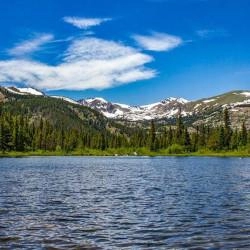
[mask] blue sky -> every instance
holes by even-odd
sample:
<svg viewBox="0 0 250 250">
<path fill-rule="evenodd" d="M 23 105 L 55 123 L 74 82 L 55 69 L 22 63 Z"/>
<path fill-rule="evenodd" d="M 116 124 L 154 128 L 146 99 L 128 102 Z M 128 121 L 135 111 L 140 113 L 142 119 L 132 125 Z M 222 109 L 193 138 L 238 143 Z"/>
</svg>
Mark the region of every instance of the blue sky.
<svg viewBox="0 0 250 250">
<path fill-rule="evenodd" d="M 30 86 L 40 89 L 52 95 L 63 95 L 76 99 L 100 96 L 112 101 L 136 105 L 154 102 L 172 96 L 190 99 L 196 99 L 222 93 L 227 91 L 239 89 L 250 90 L 250 4 L 248 0 L 128 0 L 9 0 L 0 2 L 0 13 L 1 17 L 0 28 L 1 32 L 0 55 L 0 84 L 5 85 Z"/>
</svg>

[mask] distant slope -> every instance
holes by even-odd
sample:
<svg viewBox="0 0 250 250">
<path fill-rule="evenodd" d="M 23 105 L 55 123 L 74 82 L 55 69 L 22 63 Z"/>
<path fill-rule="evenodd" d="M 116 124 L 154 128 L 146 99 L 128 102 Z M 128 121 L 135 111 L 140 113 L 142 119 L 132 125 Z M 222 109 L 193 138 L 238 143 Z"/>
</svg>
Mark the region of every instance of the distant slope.
<svg viewBox="0 0 250 250">
<path fill-rule="evenodd" d="M 250 129 L 250 91 L 234 91 L 228 93 L 208 98 L 201 99 L 196 101 L 188 101 L 182 98 L 174 98 L 172 97 L 156 103 L 142 106 L 130 106 L 125 104 L 113 103 L 107 101 L 102 98 L 83 99 L 78 102 L 83 105 L 94 109 L 100 112 L 107 117 L 118 120 L 143 122 L 144 121 L 152 120 L 163 121 L 170 121 L 176 118 L 177 114 L 181 111 L 182 115 L 190 125 L 197 125 L 203 123 L 215 125 L 221 122 L 221 115 L 224 108 L 227 107 L 230 113 L 233 127 L 240 127 L 244 120 Z"/>
<path fill-rule="evenodd" d="M 71 129 L 75 129 L 84 128 L 87 130 L 92 130 L 101 131 L 107 129 L 111 131 L 113 127 L 114 122 L 110 121 L 100 113 L 94 110 L 84 106 L 77 104 L 72 103 L 66 100 L 59 98 L 55 98 L 43 95 L 36 95 L 28 93 L 16 93 L 16 90 L 11 89 L 11 90 L 1 87 L 0 88 L 0 101 L 3 105 L 0 106 L 2 111 L 10 113 L 14 115 L 22 115 L 29 116 L 31 120 L 39 122 L 41 118 L 47 120 L 57 128 Z"/>
<path fill-rule="evenodd" d="M 246 126 L 250 128 L 250 91 L 235 91 L 229 92 L 224 94 L 188 103 L 185 107 L 186 112 L 191 113 L 190 118 L 193 118 L 194 122 L 193 124 L 195 125 L 203 123 L 207 124 L 216 125 L 222 122 L 222 115 L 223 109 L 228 108 L 230 114 L 232 127 L 239 128 L 244 120 L 246 124 Z"/>
<path fill-rule="evenodd" d="M 66 127 L 78 127 L 82 124 L 92 128 L 103 129 L 110 126 L 116 127 L 131 126 L 132 122 L 135 126 L 146 124 L 151 120 L 155 120 L 158 124 L 174 124 L 177 116 L 180 111 L 186 124 L 193 127 L 202 124 L 208 124 L 214 126 L 221 124 L 223 111 L 227 106 L 231 119 L 231 125 L 235 128 L 240 128 L 244 120 L 247 128 L 250 128 L 250 91 L 233 91 L 220 95 L 202 99 L 195 101 L 189 101 L 182 98 L 175 98 L 171 97 L 159 102 L 147 105 L 139 106 L 131 106 L 124 104 L 109 102 L 102 98 L 83 99 L 77 102 L 69 98 L 60 96 L 47 96 L 43 93 L 37 90 L 30 88 L 10 88 L 0 87 L 0 101 L 5 103 L 4 107 L 14 113 L 18 113 L 23 114 L 27 113 L 34 117 L 44 117 L 59 125 L 64 121 Z"/>
</svg>

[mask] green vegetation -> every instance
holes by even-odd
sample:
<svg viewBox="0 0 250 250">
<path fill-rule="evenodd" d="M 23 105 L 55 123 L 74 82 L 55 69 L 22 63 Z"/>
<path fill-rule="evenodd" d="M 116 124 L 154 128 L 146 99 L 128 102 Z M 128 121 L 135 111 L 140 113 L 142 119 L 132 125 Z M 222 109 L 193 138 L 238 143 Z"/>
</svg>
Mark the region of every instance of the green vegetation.
<svg viewBox="0 0 250 250">
<path fill-rule="evenodd" d="M 14 151 L 2 152 L 0 153 L 0 157 L 18 157 L 41 156 L 148 156 L 152 157 L 161 156 L 180 156 L 184 157 L 191 156 L 197 156 L 202 157 L 206 156 L 213 157 L 250 157 L 250 151 L 246 149 L 239 151 L 222 151 L 218 152 L 201 150 L 201 151 L 186 153 L 177 153 L 169 152 L 169 150 L 160 150 L 156 152 L 153 152 L 147 149 L 143 148 L 137 148 L 139 149 L 134 149 L 135 151 L 127 149 L 109 149 L 104 151 L 91 149 L 81 150 L 69 152 L 57 151 L 38 151 L 18 152 Z"/>
<path fill-rule="evenodd" d="M 234 156 L 250 156 L 250 133 L 243 122 L 241 130 L 232 130 L 230 124 L 230 117 L 226 108 L 224 111 L 224 116 L 223 125 L 215 127 L 202 125 L 192 128 L 186 126 L 180 114 L 178 115 L 175 126 L 161 125 L 157 125 L 152 121 L 150 126 L 140 127 L 130 127 L 116 123 L 105 118 L 97 112 L 88 108 L 66 102 L 62 100 L 46 97 L 20 96 L 22 97 L 9 96 L 8 101 L 0 103 L 0 156 L 56 155 L 146 155 L 150 156 L 163 155 L 178 155 L 185 156 L 189 155 Z"/>
</svg>

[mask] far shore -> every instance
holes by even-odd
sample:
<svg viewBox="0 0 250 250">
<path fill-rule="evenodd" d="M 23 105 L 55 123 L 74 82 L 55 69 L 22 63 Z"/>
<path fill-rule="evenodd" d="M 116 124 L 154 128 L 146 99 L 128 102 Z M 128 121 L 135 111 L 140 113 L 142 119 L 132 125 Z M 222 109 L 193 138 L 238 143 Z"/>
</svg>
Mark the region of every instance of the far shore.
<svg viewBox="0 0 250 250">
<path fill-rule="evenodd" d="M 205 157 L 250 157 L 250 153 L 249 150 L 239 151 L 223 151 L 217 152 L 209 151 L 203 150 L 205 151 L 192 152 L 170 153 L 162 150 L 162 151 L 153 152 L 145 149 L 131 150 L 126 151 L 124 150 L 115 150 L 113 149 L 101 151 L 101 150 L 86 149 L 86 150 L 75 151 L 71 152 L 55 151 L 38 151 L 18 152 L 14 151 L 6 152 L 0 152 L 0 158 L 7 157 L 15 157 L 44 156 L 44 157 L 51 156 L 112 156 L 116 157 L 123 156 L 146 156 L 150 157 L 165 156 L 186 157 L 190 156 Z"/>
</svg>

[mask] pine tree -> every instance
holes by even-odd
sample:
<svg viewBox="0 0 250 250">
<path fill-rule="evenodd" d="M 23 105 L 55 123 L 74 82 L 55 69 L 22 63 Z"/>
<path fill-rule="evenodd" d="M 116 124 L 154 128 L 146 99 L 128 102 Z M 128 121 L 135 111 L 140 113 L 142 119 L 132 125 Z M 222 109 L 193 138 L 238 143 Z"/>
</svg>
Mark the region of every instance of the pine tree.
<svg viewBox="0 0 250 250">
<path fill-rule="evenodd" d="M 246 146 L 247 144 L 248 137 L 248 133 L 245 125 L 245 122 L 243 122 L 242 127 L 240 139 L 240 143 L 242 146 Z"/>
<path fill-rule="evenodd" d="M 156 136 L 155 125 L 153 121 L 151 121 L 150 136 L 150 150 L 153 151 L 155 150 L 155 144 Z"/>
<path fill-rule="evenodd" d="M 25 117 L 21 116 L 19 122 L 18 140 L 17 149 L 19 151 L 24 151 L 25 147 L 25 139 L 24 132 L 25 134 L 24 129 L 24 118 Z"/>
<path fill-rule="evenodd" d="M 199 129 L 199 147 L 203 148 L 204 147 L 206 146 L 206 129 L 205 125 L 202 125 Z"/>
<path fill-rule="evenodd" d="M 167 143 L 168 147 L 172 145 L 173 143 L 173 131 L 170 125 L 167 135 Z"/>
<path fill-rule="evenodd" d="M 195 133 L 192 134 L 192 141 L 191 139 L 192 143 L 193 147 L 192 146 L 192 151 L 197 151 L 198 147 L 199 135 L 199 131 L 198 126 L 196 126 L 196 129 Z"/>
<path fill-rule="evenodd" d="M 237 128 L 232 134 L 231 141 L 231 143 L 230 148 L 234 150 L 238 148 L 239 144 L 239 136 Z"/>
<path fill-rule="evenodd" d="M 3 152 L 11 150 L 13 145 L 12 139 L 12 135 L 10 127 L 8 122 L 6 122 L 8 121 L 4 119 L 1 121 L 0 128 L 0 148 Z"/>
<path fill-rule="evenodd" d="M 209 135 L 207 144 L 206 144 L 209 149 L 214 151 L 218 151 L 220 148 L 220 139 L 219 140 L 220 136 L 220 130 L 221 129 L 217 128 L 211 131 L 210 129 L 210 133 Z M 223 137 L 221 138 L 222 140 L 223 138 Z"/>
<path fill-rule="evenodd" d="M 102 132 L 101 137 L 100 144 L 100 148 L 103 152 L 106 148 L 107 146 L 106 143 L 105 136 Z"/>
<path fill-rule="evenodd" d="M 182 145 L 183 143 L 182 137 L 183 135 L 184 127 L 182 119 L 181 110 L 182 109 L 179 109 L 179 113 L 176 121 L 176 143 Z"/>
<path fill-rule="evenodd" d="M 190 151 L 191 147 L 191 141 L 189 133 L 187 129 L 188 128 L 185 128 L 184 133 L 184 146 L 186 147 L 187 151 Z"/>
<path fill-rule="evenodd" d="M 227 108 L 224 111 L 224 147 L 227 149 L 229 149 L 232 133 L 230 126 L 230 121 L 229 112 Z"/>
<path fill-rule="evenodd" d="M 17 119 L 17 117 L 14 117 L 13 119 L 14 123 L 13 126 L 12 137 L 13 149 L 17 151 L 18 151 L 19 133 L 19 125 Z"/>
<path fill-rule="evenodd" d="M 219 143 L 218 148 L 219 150 L 224 149 L 225 143 L 225 131 L 224 126 L 221 126 L 219 132 L 219 140 L 218 145 Z"/>
</svg>

